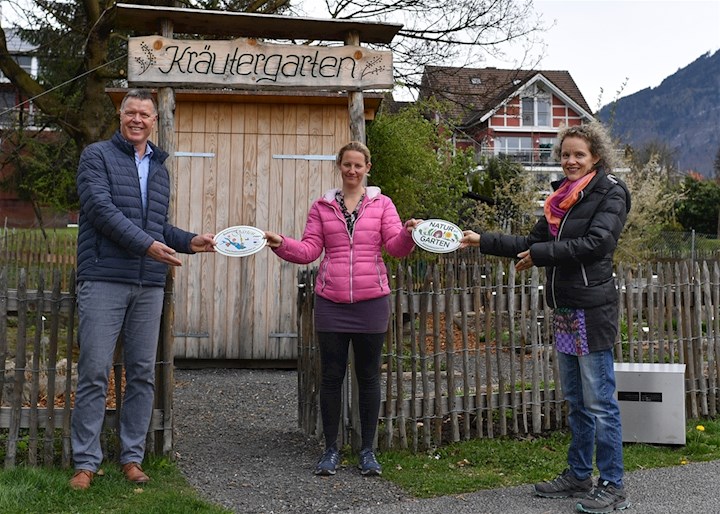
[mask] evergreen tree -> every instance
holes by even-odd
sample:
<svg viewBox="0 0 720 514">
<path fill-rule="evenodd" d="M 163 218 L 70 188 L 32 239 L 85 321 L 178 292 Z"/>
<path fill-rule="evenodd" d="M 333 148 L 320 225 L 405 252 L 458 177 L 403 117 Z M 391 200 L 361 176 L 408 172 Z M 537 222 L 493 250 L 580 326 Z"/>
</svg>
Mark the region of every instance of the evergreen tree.
<svg viewBox="0 0 720 514">
<path fill-rule="evenodd" d="M 682 199 L 677 202 L 677 220 L 688 231 L 693 230 L 702 234 L 718 234 L 718 222 L 720 207 L 720 184 L 709 180 L 704 180 L 699 176 L 692 174 L 687 176 L 682 185 Z"/>
</svg>

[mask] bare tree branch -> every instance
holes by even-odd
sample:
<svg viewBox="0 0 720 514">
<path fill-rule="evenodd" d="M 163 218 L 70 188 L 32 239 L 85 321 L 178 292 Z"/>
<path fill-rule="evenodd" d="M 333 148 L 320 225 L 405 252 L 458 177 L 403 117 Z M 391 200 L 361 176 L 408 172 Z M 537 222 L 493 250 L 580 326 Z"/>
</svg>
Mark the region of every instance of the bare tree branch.
<svg viewBox="0 0 720 514">
<path fill-rule="evenodd" d="M 536 66 L 544 51 L 544 45 L 539 39 L 539 34 L 546 29 L 538 18 L 533 8 L 532 0 L 457 0 L 451 4 L 445 0 L 324 0 L 325 8 L 330 18 L 402 23 L 403 27 L 388 48 L 393 51 L 397 83 L 411 89 L 418 89 L 423 69 L 426 65 L 480 67 L 489 58 L 504 58 L 504 50 L 512 46 L 516 54 L 519 47 L 521 56 L 517 62 L 517 67 L 530 68 Z"/>
</svg>

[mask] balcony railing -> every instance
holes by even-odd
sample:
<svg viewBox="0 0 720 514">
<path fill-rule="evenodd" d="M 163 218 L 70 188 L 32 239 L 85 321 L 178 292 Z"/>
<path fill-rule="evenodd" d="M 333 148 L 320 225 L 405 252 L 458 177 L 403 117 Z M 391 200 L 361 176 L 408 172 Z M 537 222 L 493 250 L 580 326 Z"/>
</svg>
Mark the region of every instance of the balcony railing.
<svg viewBox="0 0 720 514">
<path fill-rule="evenodd" d="M 555 160 L 550 149 L 525 150 L 517 151 L 495 153 L 493 149 L 489 148 L 485 148 L 475 152 L 475 159 L 478 164 L 483 164 L 493 157 L 507 160 L 527 166 L 550 166 L 559 167 L 560 163 Z"/>
<path fill-rule="evenodd" d="M 561 164 L 554 156 L 551 148 L 545 149 L 523 150 L 495 153 L 492 148 L 483 148 L 475 152 L 475 159 L 478 164 L 484 164 L 492 157 L 504 159 L 517 163 L 527 167 L 553 167 L 560 168 Z M 616 158 L 619 163 L 624 163 L 624 149 L 616 149 Z"/>
</svg>

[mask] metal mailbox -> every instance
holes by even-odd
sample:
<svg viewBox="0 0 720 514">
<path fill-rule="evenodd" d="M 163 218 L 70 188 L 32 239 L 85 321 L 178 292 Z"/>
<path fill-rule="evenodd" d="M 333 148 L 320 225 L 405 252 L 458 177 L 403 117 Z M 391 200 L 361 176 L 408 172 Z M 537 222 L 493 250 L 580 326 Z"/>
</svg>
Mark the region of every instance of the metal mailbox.
<svg viewBox="0 0 720 514">
<path fill-rule="evenodd" d="M 619 403 L 621 414 L 623 442 L 636 442 L 681 445 L 686 444 L 685 389 L 685 364 L 629 363 L 615 363 L 616 387 L 615 395 Z"/>
</svg>

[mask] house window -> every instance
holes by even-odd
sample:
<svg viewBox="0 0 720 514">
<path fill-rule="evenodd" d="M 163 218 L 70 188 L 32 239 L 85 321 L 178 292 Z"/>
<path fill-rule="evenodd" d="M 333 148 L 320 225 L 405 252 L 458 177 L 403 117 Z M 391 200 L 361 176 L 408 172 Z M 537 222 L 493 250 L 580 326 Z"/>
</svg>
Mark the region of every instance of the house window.
<svg viewBox="0 0 720 514">
<path fill-rule="evenodd" d="M 545 163 L 549 163 L 553 161 L 552 154 L 553 147 L 555 142 L 555 138 L 550 138 L 544 137 L 538 139 L 539 158 L 540 162 Z"/>
<path fill-rule="evenodd" d="M 536 98 L 537 114 L 537 126 L 550 126 L 550 118 L 551 106 L 549 98 Z"/>
<path fill-rule="evenodd" d="M 535 84 L 529 92 L 521 100 L 522 116 L 522 122 L 523 126 L 551 126 L 551 95 L 545 90 L 541 84 Z"/>
<path fill-rule="evenodd" d="M 494 152 L 496 156 L 503 157 L 507 157 L 516 162 L 530 162 L 533 150 L 532 145 L 532 139 L 529 137 L 496 137 L 494 143 Z"/>
<path fill-rule="evenodd" d="M 523 126 L 534 126 L 535 122 L 535 113 L 534 98 L 530 97 L 522 98 L 521 108 L 522 110 L 522 122 Z"/>
<path fill-rule="evenodd" d="M 549 98 L 537 97 L 524 97 L 522 100 L 522 120 L 523 126 L 550 126 L 550 122 L 551 106 Z"/>
<path fill-rule="evenodd" d="M 36 78 L 37 72 L 37 59 L 33 57 L 29 56 L 16 55 L 12 56 L 13 60 L 26 72 L 34 78 Z M 9 82 L 9 80 L 0 70 L 0 82 Z"/>
<path fill-rule="evenodd" d="M 21 68 L 29 74 L 33 76 L 33 58 L 28 56 L 18 56 L 13 58 Z"/>
</svg>

